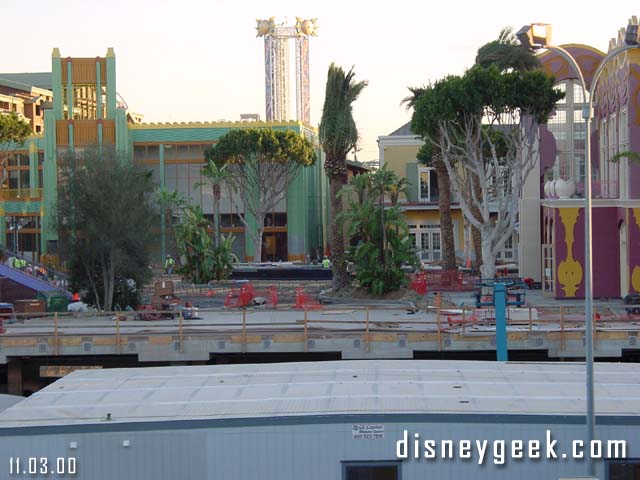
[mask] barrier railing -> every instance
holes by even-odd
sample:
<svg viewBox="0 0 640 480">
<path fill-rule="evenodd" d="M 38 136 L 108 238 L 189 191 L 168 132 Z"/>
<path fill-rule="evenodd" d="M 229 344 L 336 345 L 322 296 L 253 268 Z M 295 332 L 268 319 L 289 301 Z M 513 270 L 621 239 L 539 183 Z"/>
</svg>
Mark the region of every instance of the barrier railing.
<svg viewBox="0 0 640 480">
<path fill-rule="evenodd" d="M 129 336 L 142 337 L 169 337 L 177 341 L 179 351 L 183 353 L 185 342 L 213 336 L 230 338 L 237 343 L 238 335 L 242 353 L 246 352 L 248 343 L 255 343 L 251 334 L 259 335 L 298 334 L 297 340 L 304 343 L 304 350 L 308 351 L 310 339 L 360 337 L 366 352 L 370 351 L 371 344 L 377 341 L 376 334 L 417 334 L 434 335 L 438 351 L 442 351 L 445 337 L 463 340 L 467 335 L 492 337 L 495 333 L 492 329 L 495 315 L 491 308 L 476 309 L 468 307 L 448 308 L 436 305 L 414 313 L 416 319 L 398 318 L 397 312 L 405 309 L 393 307 L 324 306 L 323 310 L 308 308 L 298 310 L 280 305 L 277 309 L 265 310 L 249 308 L 235 309 L 201 309 L 199 313 L 211 318 L 193 321 L 185 319 L 181 310 L 177 311 L 174 319 L 150 321 L 136 320 L 137 312 L 116 312 L 0 314 L 0 322 L 4 320 L 4 332 L 0 323 L 0 342 L 12 339 L 33 340 L 39 343 L 46 341 L 53 346 L 53 355 L 63 355 L 64 338 L 73 337 L 100 337 L 102 345 L 113 344 L 115 354 L 122 354 L 123 339 Z M 567 306 L 553 307 L 539 306 L 511 309 L 507 324 L 509 334 L 547 333 L 559 336 L 559 345 L 563 351 L 572 332 L 584 332 L 584 314 L 578 309 Z M 595 312 L 594 337 L 596 342 L 606 332 L 640 332 L 640 316 L 603 310 Z M 256 319 L 254 315 L 260 312 L 271 315 L 271 319 Z M 281 320 L 273 322 L 274 311 Z M 395 312 L 387 317 L 384 312 Z M 290 319 L 283 315 L 288 311 Z M 167 313 L 161 309 L 156 313 Z M 378 318 L 371 318 L 374 312 Z"/>
</svg>

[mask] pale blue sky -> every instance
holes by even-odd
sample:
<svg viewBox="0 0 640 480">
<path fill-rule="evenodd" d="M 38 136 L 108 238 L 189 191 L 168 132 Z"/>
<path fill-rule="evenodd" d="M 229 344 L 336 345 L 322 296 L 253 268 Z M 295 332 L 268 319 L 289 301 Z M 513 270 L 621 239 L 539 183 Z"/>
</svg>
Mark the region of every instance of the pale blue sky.
<svg viewBox="0 0 640 480">
<path fill-rule="evenodd" d="M 324 0 L 320 2 L 269 1 L 163 0 L 30 0 L 0 0 L 0 16 L 3 40 L 0 44 L 0 72 L 49 71 L 52 47 L 59 47 L 63 56 L 103 56 L 109 46 L 114 48 L 117 60 L 117 89 L 134 111 L 144 114 L 144 121 L 173 121 L 238 120 L 241 113 L 259 113 L 265 118 L 263 40 L 255 37 L 255 19 L 276 16 L 277 20 L 318 17 L 319 36 L 311 39 L 311 72 L 312 124 L 317 125 L 321 115 L 327 66 L 333 61 L 347 68 L 354 64 L 358 79 L 367 79 L 370 84 L 355 105 L 355 116 L 362 139 L 359 160 L 377 159 L 376 137 L 387 134 L 411 118 L 400 102 L 407 94 L 407 85 L 420 85 L 451 73 L 461 73 L 473 63 L 477 48 L 497 36 L 502 27 L 510 25 L 516 27 L 533 22 L 553 23 L 555 43 L 585 43 L 606 51 L 609 41 L 633 14 L 640 15 L 639 3 L 629 0 L 599 2 L 601 9 L 582 10 L 593 2 L 570 0 L 486 0 L 371 2 Z"/>
</svg>

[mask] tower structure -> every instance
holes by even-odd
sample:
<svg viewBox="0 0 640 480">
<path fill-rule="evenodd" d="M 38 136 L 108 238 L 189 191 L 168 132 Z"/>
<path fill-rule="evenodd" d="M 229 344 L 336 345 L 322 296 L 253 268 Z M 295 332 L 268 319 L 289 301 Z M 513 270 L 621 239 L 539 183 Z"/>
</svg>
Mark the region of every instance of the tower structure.
<svg viewBox="0 0 640 480">
<path fill-rule="evenodd" d="M 289 45 L 291 39 L 295 39 L 296 80 L 296 120 L 310 125 L 309 51 L 309 36 L 317 36 L 318 27 L 315 19 L 308 19 L 304 20 L 297 17 L 295 26 L 288 26 L 284 24 L 276 24 L 273 16 L 269 19 L 257 20 L 257 37 L 264 37 L 265 43 L 265 75 L 266 121 L 286 121 L 290 119 L 290 109 L 289 66 L 290 62 Z"/>
</svg>

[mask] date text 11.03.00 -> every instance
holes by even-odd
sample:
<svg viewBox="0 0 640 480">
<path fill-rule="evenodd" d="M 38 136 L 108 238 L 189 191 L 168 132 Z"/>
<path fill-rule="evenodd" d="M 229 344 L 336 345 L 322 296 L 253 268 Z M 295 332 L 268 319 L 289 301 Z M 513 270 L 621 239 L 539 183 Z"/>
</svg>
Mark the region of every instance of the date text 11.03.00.
<svg viewBox="0 0 640 480">
<path fill-rule="evenodd" d="M 50 479 L 52 475 L 63 476 L 74 476 L 77 472 L 77 463 L 75 457 L 59 457 L 55 458 L 39 457 L 9 457 L 9 474 L 13 476 L 24 476 L 31 477 L 45 475 Z"/>
</svg>

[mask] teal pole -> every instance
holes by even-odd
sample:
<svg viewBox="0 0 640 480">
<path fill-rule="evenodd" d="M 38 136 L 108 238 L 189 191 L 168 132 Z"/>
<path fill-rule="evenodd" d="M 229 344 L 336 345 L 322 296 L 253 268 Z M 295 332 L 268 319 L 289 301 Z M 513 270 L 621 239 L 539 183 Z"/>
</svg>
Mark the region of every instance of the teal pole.
<svg viewBox="0 0 640 480">
<path fill-rule="evenodd" d="M 507 321 L 506 308 L 507 310 L 507 291 L 505 283 L 494 283 L 494 304 L 496 324 L 496 338 L 497 360 L 505 362 L 508 360 L 507 331 L 506 325 Z"/>
</svg>

